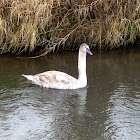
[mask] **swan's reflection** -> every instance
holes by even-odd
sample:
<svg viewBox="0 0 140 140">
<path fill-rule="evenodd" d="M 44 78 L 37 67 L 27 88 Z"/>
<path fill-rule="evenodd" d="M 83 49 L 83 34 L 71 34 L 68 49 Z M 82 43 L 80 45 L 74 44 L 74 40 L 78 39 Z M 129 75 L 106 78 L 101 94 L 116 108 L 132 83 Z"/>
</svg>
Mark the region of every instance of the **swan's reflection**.
<svg viewBox="0 0 140 140">
<path fill-rule="evenodd" d="M 12 110 L 9 112 L 4 112 L 6 113 L 3 119 L 4 120 L 0 120 L 1 124 L 0 133 L 0 137 L 3 137 L 8 139 L 19 140 L 22 136 L 22 139 L 39 139 L 43 138 L 50 139 L 55 139 L 61 137 L 68 137 L 68 135 L 73 134 L 74 129 L 73 128 L 73 122 L 77 122 L 77 119 L 78 121 L 80 117 L 82 117 L 85 110 L 87 88 L 75 90 L 60 90 L 44 89 L 40 88 L 37 86 L 29 86 L 24 89 L 17 91 L 17 90 L 13 92 L 17 92 L 21 93 L 22 91 L 22 95 L 19 100 L 12 101 L 10 105 L 7 105 L 7 110 Z M 16 94 L 19 95 L 18 93 Z"/>
</svg>

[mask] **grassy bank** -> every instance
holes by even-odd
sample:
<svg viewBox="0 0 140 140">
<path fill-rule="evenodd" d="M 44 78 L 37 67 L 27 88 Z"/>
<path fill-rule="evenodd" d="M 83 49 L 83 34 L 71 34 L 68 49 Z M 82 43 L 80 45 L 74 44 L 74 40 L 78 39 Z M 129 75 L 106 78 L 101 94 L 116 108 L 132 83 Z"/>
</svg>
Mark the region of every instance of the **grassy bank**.
<svg viewBox="0 0 140 140">
<path fill-rule="evenodd" d="M 37 48 L 41 48 L 45 50 L 41 52 L 45 54 L 60 47 L 64 48 L 69 49 L 69 47 L 76 47 L 81 43 L 85 42 L 94 47 L 103 48 L 112 48 L 121 46 L 125 45 L 129 43 L 134 43 L 140 36 L 140 0 L 82 0 L 84 1 L 78 0 L 77 1 L 71 0 L 0 0 L 0 47 L 1 53 L 11 52 L 12 53 L 19 53 L 27 51 L 32 52 Z"/>
</svg>

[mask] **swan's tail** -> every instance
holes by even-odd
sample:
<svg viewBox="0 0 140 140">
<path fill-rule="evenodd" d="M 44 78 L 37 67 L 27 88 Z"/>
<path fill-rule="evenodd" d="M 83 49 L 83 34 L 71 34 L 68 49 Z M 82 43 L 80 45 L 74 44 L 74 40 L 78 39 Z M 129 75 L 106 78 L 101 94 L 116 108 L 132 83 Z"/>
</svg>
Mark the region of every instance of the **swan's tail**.
<svg viewBox="0 0 140 140">
<path fill-rule="evenodd" d="M 22 76 L 23 76 L 29 80 L 33 81 L 33 76 L 31 75 L 26 75 L 22 74 Z"/>
</svg>

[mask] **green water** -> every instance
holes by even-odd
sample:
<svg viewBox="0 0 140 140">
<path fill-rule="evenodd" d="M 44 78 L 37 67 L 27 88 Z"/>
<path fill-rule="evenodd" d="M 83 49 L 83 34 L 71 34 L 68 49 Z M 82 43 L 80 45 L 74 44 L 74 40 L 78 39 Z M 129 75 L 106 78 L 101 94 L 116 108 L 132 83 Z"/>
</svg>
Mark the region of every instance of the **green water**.
<svg viewBox="0 0 140 140">
<path fill-rule="evenodd" d="M 130 51 L 120 51 L 98 52 L 94 52 L 93 56 L 87 56 L 87 70 L 88 84 L 87 88 L 76 90 L 62 90 L 44 89 L 32 84 L 20 75 L 25 74 L 35 74 L 49 70 L 56 70 L 63 71 L 75 77 L 78 77 L 77 66 L 77 52 L 73 51 L 53 54 L 43 57 L 35 59 L 19 58 L 16 56 L 7 56 L 9 55 L 0 56 L 0 139 L 3 140 L 133 140 L 140 140 L 140 49 L 135 49 Z"/>
</svg>

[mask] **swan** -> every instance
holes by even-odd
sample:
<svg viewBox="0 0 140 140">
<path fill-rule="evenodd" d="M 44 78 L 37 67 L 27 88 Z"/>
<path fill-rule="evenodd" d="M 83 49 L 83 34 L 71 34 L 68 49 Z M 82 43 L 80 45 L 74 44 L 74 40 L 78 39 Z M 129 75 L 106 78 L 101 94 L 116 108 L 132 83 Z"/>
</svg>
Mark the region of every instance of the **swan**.
<svg viewBox="0 0 140 140">
<path fill-rule="evenodd" d="M 21 75 L 25 77 L 29 80 L 34 84 L 38 85 L 45 88 L 63 89 L 76 89 L 83 88 L 87 86 L 87 82 L 86 67 L 86 55 L 87 53 L 91 55 L 93 55 L 91 51 L 90 50 L 89 46 L 85 43 L 84 43 L 80 45 L 78 59 L 78 69 L 79 75 L 78 79 L 75 78 L 63 72 L 57 71 L 48 71 L 34 75 L 23 75 L 25 74 Z"/>
</svg>

